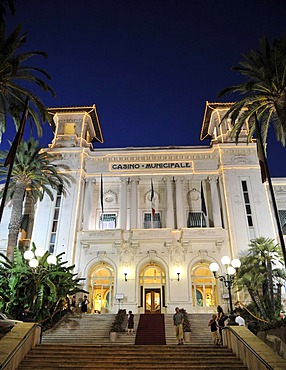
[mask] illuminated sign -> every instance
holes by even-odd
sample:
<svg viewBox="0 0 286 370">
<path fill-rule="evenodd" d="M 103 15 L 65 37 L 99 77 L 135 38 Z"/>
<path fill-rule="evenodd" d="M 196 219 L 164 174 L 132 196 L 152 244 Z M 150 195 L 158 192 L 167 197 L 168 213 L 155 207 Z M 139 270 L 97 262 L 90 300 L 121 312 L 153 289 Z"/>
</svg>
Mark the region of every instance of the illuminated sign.
<svg viewBox="0 0 286 370">
<path fill-rule="evenodd" d="M 143 162 L 145 163 L 114 163 L 110 165 L 110 170 L 112 171 L 116 171 L 137 170 L 151 170 L 156 169 L 161 170 L 161 169 L 165 170 L 172 169 L 192 169 L 192 163 L 190 162 L 165 162 L 147 163 Z"/>
</svg>

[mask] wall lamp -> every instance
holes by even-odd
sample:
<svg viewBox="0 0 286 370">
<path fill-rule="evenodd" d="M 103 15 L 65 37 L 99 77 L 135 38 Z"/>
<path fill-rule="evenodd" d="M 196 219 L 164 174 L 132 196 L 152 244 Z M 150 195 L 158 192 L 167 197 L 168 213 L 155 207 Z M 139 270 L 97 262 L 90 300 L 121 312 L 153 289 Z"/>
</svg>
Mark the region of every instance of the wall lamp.
<svg viewBox="0 0 286 370">
<path fill-rule="evenodd" d="M 177 272 L 177 281 L 180 281 L 180 272 Z"/>
<path fill-rule="evenodd" d="M 127 273 L 125 272 L 124 274 L 125 278 L 125 282 L 127 282 Z"/>
</svg>

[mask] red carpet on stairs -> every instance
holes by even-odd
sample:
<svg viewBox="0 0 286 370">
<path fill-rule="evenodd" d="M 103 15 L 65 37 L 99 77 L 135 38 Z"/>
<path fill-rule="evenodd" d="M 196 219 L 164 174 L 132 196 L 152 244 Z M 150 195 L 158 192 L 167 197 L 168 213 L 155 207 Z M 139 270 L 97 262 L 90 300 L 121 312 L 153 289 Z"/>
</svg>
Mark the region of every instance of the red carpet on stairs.
<svg viewBox="0 0 286 370">
<path fill-rule="evenodd" d="M 137 329 L 135 341 L 135 345 L 166 345 L 165 330 L 165 325 L 164 314 L 141 314 L 140 316 L 139 323 Z"/>
</svg>

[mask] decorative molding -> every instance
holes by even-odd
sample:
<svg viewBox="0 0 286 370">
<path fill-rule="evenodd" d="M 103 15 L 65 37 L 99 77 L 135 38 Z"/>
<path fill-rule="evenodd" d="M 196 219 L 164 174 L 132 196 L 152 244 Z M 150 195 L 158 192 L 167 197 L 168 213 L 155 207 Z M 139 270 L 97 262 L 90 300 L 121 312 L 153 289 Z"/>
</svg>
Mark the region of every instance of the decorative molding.
<svg viewBox="0 0 286 370">
<path fill-rule="evenodd" d="M 208 256 L 208 251 L 205 249 L 200 249 L 198 252 L 199 255 L 201 259 L 201 262 L 205 262 L 207 260 Z"/>
<path fill-rule="evenodd" d="M 107 254 L 106 251 L 98 251 L 97 254 L 98 259 L 103 260 L 107 258 Z"/>
<path fill-rule="evenodd" d="M 131 247 L 129 243 L 121 243 L 120 247 L 117 250 L 117 251 L 119 255 L 119 259 L 122 264 L 126 266 L 130 266 L 134 261 L 135 250 Z"/>
<path fill-rule="evenodd" d="M 182 264 L 185 259 L 186 250 L 184 248 L 178 241 L 173 241 L 171 244 L 170 249 L 169 247 L 170 258 L 173 264 L 178 265 Z"/>
<path fill-rule="evenodd" d="M 147 253 L 147 255 L 150 261 L 150 263 L 155 262 L 155 260 L 157 257 L 157 252 L 154 250 L 148 250 Z"/>
</svg>

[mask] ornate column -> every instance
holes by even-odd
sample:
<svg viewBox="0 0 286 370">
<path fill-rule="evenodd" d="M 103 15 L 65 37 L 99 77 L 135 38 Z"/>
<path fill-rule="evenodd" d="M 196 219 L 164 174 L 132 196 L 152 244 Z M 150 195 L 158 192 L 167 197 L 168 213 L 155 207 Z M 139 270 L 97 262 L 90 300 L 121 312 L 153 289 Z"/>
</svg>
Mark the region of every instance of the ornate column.
<svg viewBox="0 0 286 370">
<path fill-rule="evenodd" d="M 123 178 L 120 178 L 121 185 L 120 192 L 120 200 L 119 219 L 119 228 L 123 230 L 126 230 L 127 210 L 127 178 Z"/>
<path fill-rule="evenodd" d="M 222 227 L 221 216 L 221 212 L 219 199 L 218 188 L 218 179 L 214 177 L 210 177 L 210 183 L 211 195 L 212 207 L 213 217 L 214 227 Z"/>
<path fill-rule="evenodd" d="M 137 186 L 139 182 L 139 180 L 137 177 L 133 177 L 131 180 L 131 190 L 130 209 L 130 228 L 133 229 L 137 228 L 138 206 L 138 201 Z"/>
<path fill-rule="evenodd" d="M 164 180 L 165 180 L 166 188 L 166 227 L 169 228 L 175 228 L 174 209 L 173 189 L 172 184 L 173 181 L 171 177 L 165 177 Z"/>
<path fill-rule="evenodd" d="M 182 188 L 183 182 L 183 178 L 181 177 L 177 177 L 176 179 L 175 177 L 176 185 L 176 216 L 177 226 L 176 224 L 177 229 L 183 228 L 186 227 L 185 216 L 185 209 L 183 199 L 183 186 Z"/>
<path fill-rule="evenodd" d="M 83 230 L 88 230 L 95 229 L 95 225 L 92 226 L 92 213 L 91 209 L 93 202 L 93 195 L 94 185 L 96 182 L 96 180 L 90 178 L 85 180 L 84 197 L 83 201 L 84 203 L 82 220 L 83 218 Z"/>
</svg>

